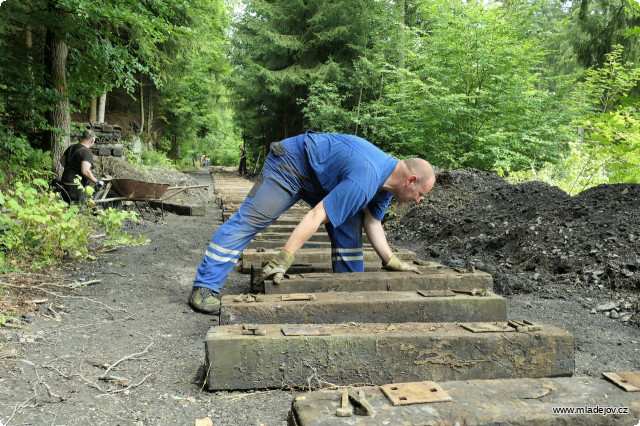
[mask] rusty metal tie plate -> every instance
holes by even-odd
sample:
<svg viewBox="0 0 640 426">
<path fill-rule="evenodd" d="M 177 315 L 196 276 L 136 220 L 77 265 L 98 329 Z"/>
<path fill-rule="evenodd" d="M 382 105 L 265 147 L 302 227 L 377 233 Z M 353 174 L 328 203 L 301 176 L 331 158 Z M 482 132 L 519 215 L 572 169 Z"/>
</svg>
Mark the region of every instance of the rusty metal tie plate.
<svg viewBox="0 0 640 426">
<path fill-rule="evenodd" d="M 459 325 L 463 328 L 474 333 L 491 332 L 512 332 L 517 331 L 512 327 L 505 323 L 465 323 Z"/>
<path fill-rule="evenodd" d="M 636 392 L 640 391 L 640 371 L 635 372 L 621 372 L 617 373 L 613 372 L 602 372 L 603 376 L 612 382 L 621 387 L 628 392 Z"/>
<path fill-rule="evenodd" d="M 331 335 L 331 331 L 328 328 L 324 327 L 296 326 L 298 327 L 282 327 L 281 330 L 284 336 L 326 336 Z"/>
<path fill-rule="evenodd" d="M 292 294 L 288 294 L 282 295 L 282 301 L 311 301 L 316 299 L 316 296 L 312 294 L 300 293 L 290 293 Z"/>
<path fill-rule="evenodd" d="M 452 297 L 456 295 L 457 294 L 450 290 L 417 290 L 417 293 L 424 297 Z"/>
<path fill-rule="evenodd" d="M 453 400 L 448 393 L 441 388 L 436 382 L 430 381 L 419 382 L 399 383 L 380 386 L 380 388 L 394 406 L 424 403 L 444 402 Z"/>
</svg>

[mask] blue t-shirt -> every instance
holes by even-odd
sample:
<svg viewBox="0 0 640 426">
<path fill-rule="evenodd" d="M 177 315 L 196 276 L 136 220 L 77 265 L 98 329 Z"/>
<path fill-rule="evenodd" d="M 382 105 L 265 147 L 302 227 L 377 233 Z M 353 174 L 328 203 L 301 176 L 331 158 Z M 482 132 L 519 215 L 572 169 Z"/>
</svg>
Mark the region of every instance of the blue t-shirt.
<svg viewBox="0 0 640 426">
<path fill-rule="evenodd" d="M 398 161 L 393 158 L 369 142 L 356 136 L 350 135 L 307 132 L 304 141 L 305 149 L 309 163 L 323 192 L 327 194 L 323 199 L 324 207 L 331 223 L 336 227 L 366 207 L 376 220 L 381 220 L 392 197 L 391 193 L 381 188 L 394 170 Z"/>
</svg>

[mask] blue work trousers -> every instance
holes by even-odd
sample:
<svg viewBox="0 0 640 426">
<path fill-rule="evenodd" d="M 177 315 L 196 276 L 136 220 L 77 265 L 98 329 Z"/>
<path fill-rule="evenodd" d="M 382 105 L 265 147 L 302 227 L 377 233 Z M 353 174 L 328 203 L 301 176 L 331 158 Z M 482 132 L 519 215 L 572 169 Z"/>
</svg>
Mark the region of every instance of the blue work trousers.
<svg viewBox="0 0 640 426">
<path fill-rule="evenodd" d="M 197 271 L 193 285 L 207 287 L 219 293 L 227 277 L 238 261 L 242 251 L 255 235 L 267 227 L 292 206 L 301 199 L 314 206 L 324 198 L 323 190 L 314 182 L 313 173 L 306 158 L 301 136 L 285 139 L 269 152 L 259 181 L 255 184 L 237 213 L 219 227 L 213 236 L 205 252 L 204 258 Z M 363 210 L 336 228 L 328 222 L 325 227 L 329 235 L 332 248 L 332 268 L 334 272 L 364 272 L 362 241 Z"/>
</svg>

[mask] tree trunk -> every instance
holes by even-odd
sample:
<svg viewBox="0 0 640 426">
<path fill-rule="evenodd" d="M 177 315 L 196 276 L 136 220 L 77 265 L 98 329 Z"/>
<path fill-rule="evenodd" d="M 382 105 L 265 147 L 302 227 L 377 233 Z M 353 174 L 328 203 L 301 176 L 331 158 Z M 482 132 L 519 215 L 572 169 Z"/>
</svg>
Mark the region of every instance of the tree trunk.
<svg viewBox="0 0 640 426">
<path fill-rule="evenodd" d="M 181 147 L 179 143 L 178 142 L 177 136 L 172 136 L 171 139 L 171 152 L 173 155 L 173 159 L 176 160 L 180 158 L 181 156 Z"/>
<path fill-rule="evenodd" d="M 140 78 L 140 125 L 139 134 L 142 134 L 144 130 L 145 119 L 144 108 L 144 93 L 143 80 L 143 76 L 141 73 Z"/>
<path fill-rule="evenodd" d="M 99 100 L 98 109 L 98 113 L 97 122 L 101 123 L 105 123 L 105 119 L 106 99 L 107 95 L 105 91 L 100 97 Z"/>
<path fill-rule="evenodd" d="M 406 11 L 406 7 L 405 0 L 398 0 L 396 4 L 398 11 L 398 34 L 399 46 L 398 63 L 398 67 L 402 68 L 404 65 L 406 54 L 405 50 L 406 42 Z"/>
<path fill-rule="evenodd" d="M 150 86 L 148 90 L 148 111 L 147 130 L 147 134 L 148 132 L 150 139 L 151 137 L 152 126 L 153 118 L 153 105 L 152 100 L 153 86 Z"/>
<path fill-rule="evenodd" d="M 33 67 L 33 36 L 32 27 L 29 25 L 27 25 L 26 30 L 25 42 L 26 50 L 26 65 L 29 72 L 29 78 L 31 84 L 35 84 L 33 80 L 33 75 L 32 71 Z M 27 115 L 27 119 L 32 123 L 36 121 L 31 119 L 35 114 L 34 108 L 30 108 L 26 113 Z M 36 132 L 35 126 L 32 124 L 32 131 Z M 35 97 L 30 96 L 33 102 L 34 98 Z"/>
<path fill-rule="evenodd" d="M 89 120 L 90 123 L 94 123 L 97 122 L 97 99 L 94 95 L 91 99 L 90 103 Z"/>
<path fill-rule="evenodd" d="M 59 160 L 65 148 L 69 145 L 70 125 L 70 104 L 67 96 L 66 75 L 66 64 L 68 53 L 68 47 L 60 35 L 48 29 L 46 33 L 44 54 L 45 64 L 45 80 L 48 87 L 58 92 L 58 98 L 51 111 L 46 112 L 45 117 L 50 127 L 55 130 L 47 130 L 43 136 L 43 146 L 51 152 L 53 171 L 60 175 L 63 170 Z M 62 12 L 49 5 L 54 13 L 62 14 Z"/>
<path fill-rule="evenodd" d="M 31 69 L 32 65 L 32 57 L 33 39 L 33 35 L 30 24 L 26 28 L 26 39 L 27 57 L 27 61 L 29 69 Z"/>
<path fill-rule="evenodd" d="M 358 136 L 358 127 L 359 121 L 360 107 L 362 98 L 363 90 L 363 86 L 361 83 L 360 88 L 360 92 L 357 106 L 356 123 L 355 131 L 354 135 Z"/>
</svg>

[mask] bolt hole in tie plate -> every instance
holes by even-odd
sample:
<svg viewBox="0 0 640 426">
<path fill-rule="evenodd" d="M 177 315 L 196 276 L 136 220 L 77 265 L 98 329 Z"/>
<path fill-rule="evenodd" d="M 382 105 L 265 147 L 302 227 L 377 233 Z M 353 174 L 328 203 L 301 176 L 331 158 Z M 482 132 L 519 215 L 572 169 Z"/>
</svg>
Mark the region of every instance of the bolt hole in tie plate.
<svg viewBox="0 0 640 426">
<path fill-rule="evenodd" d="M 602 373 L 605 378 L 619 386 L 628 392 L 640 392 L 640 371 L 635 372 L 621 372 L 617 373 L 613 372 L 606 372 Z"/>
<path fill-rule="evenodd" d="M 422 382 L 414 382 L 390 384 L 380 386 L 380 388 L 394 406 L 424 403 L 445 402 L 452 400 L 451 396 L 439 386 L 436 382 L 430 381 L 424 381 Z"/>
</svg>

